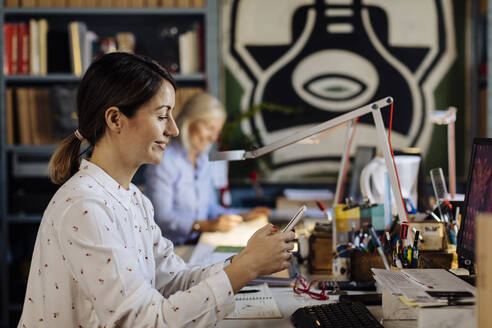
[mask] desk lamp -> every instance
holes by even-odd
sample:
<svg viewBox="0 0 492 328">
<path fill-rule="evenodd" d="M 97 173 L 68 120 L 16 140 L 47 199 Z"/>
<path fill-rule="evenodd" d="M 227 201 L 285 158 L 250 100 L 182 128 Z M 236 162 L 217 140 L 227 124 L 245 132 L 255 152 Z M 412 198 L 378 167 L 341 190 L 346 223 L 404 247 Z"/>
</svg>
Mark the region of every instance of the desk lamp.
<svg viewBox="0 0 492 328">
<path fill-rule="evenodd" d="M 257 149 L 249 151 L 241 150 L 237 150 L 218 152 L 211 152 L 209 155 L 209 161 L 218 161 L 222 160 L 231 161 L 251 159 L 257 158 L 282 148 L 309 138 L 316 139 L 316 137 L 325 136 L 328 130 L 344 124 L 349 124 L 349 130 L 347 134 L 347 140 L 344 153 L 341 161 L 340 172 L 343 176 L 344 167 L 347 160 L 355 123 L 358 118 L 369 113 L 372 113 L 376 128 L 378 143 L 382 151 L 391 184 L 392 191 L 396 199 L 402 200 L 396 203 L 397 211 L 400 222 L 407 222 L 407 217 L 398 183 L 396 168 L 393 161 L 380 110 L 385 107 L 393 103 L 393 98 L 387 97 L 339 116 L 315 126 L 298 131 L 282 139 Z M 338 184 L 342 183 L 343 178 L 340 173 L 337 182 L 337 191 L 341 190 Z M 335 236 L 335 220 L 332 220 L 333 230 Z M 334 203 L 339 203 L 336 197 Z M 339 198 L 339 195 L 334 196 Z"/>
</svg>

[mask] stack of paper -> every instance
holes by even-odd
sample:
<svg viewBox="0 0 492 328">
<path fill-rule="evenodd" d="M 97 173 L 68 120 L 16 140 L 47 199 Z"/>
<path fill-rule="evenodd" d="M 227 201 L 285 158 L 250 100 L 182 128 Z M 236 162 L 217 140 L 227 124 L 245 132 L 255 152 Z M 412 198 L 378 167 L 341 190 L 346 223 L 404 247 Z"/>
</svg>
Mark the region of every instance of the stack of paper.
<svg viewBox="0 0 492 328">
<path fill-rule="evenodd" d="M 469 292 L 475 296 L 476 294 L 476 288 L 465 282 L 446 270 L 440 269 L 408 269 L 396 271 L 391 270 L 377 269 L 373 268 L 374 277 L 378 285 L 386 290 L 394 296 L 402 296 L 406 301 L 418 303 L 415 305 L 425 305 L 425 303 L 436 303 L 447 301 L 446 299 L 442 300 L 430 296 L 426 291 L 453 292 Z"/>
</svg>

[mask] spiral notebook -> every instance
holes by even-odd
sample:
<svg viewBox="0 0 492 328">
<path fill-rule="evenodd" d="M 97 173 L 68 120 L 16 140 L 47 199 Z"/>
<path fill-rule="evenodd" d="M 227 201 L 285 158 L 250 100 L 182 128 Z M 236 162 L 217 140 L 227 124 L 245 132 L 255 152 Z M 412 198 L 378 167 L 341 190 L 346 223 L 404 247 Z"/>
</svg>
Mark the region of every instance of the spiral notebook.
<svg viewBox="0 0 492 328">
<path fill-rule="evenodd" d="M 270 291 L 268 285 L 265 283 L 261 285 L 243 287 L 242 291 L 256 291 L 249 293 L 238 293 L 235 297 L 235 311 L 224 318 L 226 319 L 254 319 L 277 318 L 282 318 L 281 314 L 275 300 Z"/>
</svg>

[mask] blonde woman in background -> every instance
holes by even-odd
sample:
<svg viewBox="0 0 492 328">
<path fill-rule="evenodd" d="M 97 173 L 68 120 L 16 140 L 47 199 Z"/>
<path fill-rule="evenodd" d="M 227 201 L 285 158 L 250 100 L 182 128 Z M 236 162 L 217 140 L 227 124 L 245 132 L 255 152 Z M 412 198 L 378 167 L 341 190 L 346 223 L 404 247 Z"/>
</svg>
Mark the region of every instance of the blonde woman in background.
<svg viewBox="0 0 492 328">
<path fill-rule="evenodd" d="M 201 232 L 214 231 L 229 231 L 243 221 L 269 215 L 270 211 L 265 207 L 256 207 L 250 212 L 243 214 L 237 214 L 238 210 L 225 208 L 218 203 L 213 181 L 212 165 L 208 160 L 208 152 L 213 143 L 218 139 L 226 118 L 226 112 L 220 101 L 208 93 L 200 93 L 193 96 L 185 103 L 176 120 L 180 133 L 179 137 L 171 142 L 160 165 L 147 167 L 145 192 L 154 204 L 155 210 L 155 218 L 165 237 L 170 239 L 176 244 L 195 241 Z"/>
</svg>

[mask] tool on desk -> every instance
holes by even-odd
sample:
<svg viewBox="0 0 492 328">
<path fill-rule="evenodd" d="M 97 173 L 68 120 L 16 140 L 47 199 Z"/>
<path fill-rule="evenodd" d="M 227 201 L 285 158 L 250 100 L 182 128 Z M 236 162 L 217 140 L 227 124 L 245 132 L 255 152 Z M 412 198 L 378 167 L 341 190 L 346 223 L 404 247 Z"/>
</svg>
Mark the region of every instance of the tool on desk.
<svg viewBox="0 0 492 328">
<path fill-rule="evenodd" d="M 404 198 L 404 201 L 406 209 L 408 214 L 417 214 L 418 212 L 415 207 L 410 198 Z"/>
<path fill-rule="evenodd" d="M 334 280 L 332 281 L 323 281 L 319 282 L 318 287 L 319 289 L 323 289 L 323 287 L 327 290 L 336 290 L 336 289 L 344 291 L 376 291 L 375 281 L 371 280 L 363 281 L 338 281 Z"/>
<path fill-rule="evenodd" d="M 414 242 L 412 250 L 411 267 L 413 268 L 417 268 L 418 266 L 418 256 L 419 258 L 418 244 L 419 240 L 420 232 L 419 230 L 416 230 L 415 235 Z"/>
<path fill-rule="evenodd" d="M 401 222 L 399 237 L 396 247 L 396 251 L 393 257 L 395 265 L 399 268 L 404 268 L 408 267 L 410 262 L 408 260 L 408 250 L 406 249 L 404 241 L 406 240 L 408 232 L 408 226 L 409 228 L 408 222 Z"/>
<path fill-rule="evenodd" d="M 240 294 L 255 293 L 260 292 L 260 290 L 258 289 L 251 289 L 247 290 L 241 290 L 237 293 Z"/>
<path fill-rule="evenodd" d="M 289 231 L 294 228 L 294 227 L 298 222 L 304 215 L 307 209 L 306 205 L 302 205 L 299 209 L 298 211 L 283 230 L 282 232 L 286 232 Z"/>
<path fill-rule="evenodd" d="M 437 207 L 439 211 L 440 217 L 442 222 L 449 223 L 451 219 L 449 215 L 448 207 L 442 205 L 449 205 L 448 194 L 442 168 L 438 167 L 440 168 L 435 168 L 430 170 L 431 180 L 435 195 L 436 199 Z"/>
<path fill-rule="evenodd" d="M 391 241 L 391 237 L 389 232 L 387 231 L 385 231 L 386 243 L 389 253 L 390 254 L 392 255 L 392 260 L 394 266 L 394 250 L 393 245 Z"/>
<path fill-rule="evenodd" d="M 425 213 L 431 216 L 438 222 L 442 222 L 440 218 L 433 212 L 429 210 L 428 209 Z"/>
<path fill-rule="evenodd" d="M 422 243 L 424 243 L 425 242 L 423 237 L 420 233 L 418 236 L 418 240 Z M 414 227 L 412 227 L 412 231 L 415 235 L 418 230 Z"/>
<path fill-rule="evenodd" d="M 327 211 L 325 206 L 324 205 L 321 201 L 322 200 L 317 200 L 316 203 L 318 207 L 323 213 L 325 217 L 326 218 L 328 223 L 331 223 L 332 221 L 332 217 L 329 212 L 330 211 Z"/>
<path fill-rule="evenodd" d="M 369 229 L 373 243 L 377 250 L 382 260 L 384 265 L 387 270 L 390 270 L 390 267 L 386 257 L 384 253 L 384 251 L 380 241 L 374 229 L 374 227 L 370 226 Z"/>
<path fill-rule="evenodd" d="M 459 230 L 460 218 L 460 207 L 458 206 L 456 207 L 455 216 L 455 226 L 456 231 Z"/>
</svg>

